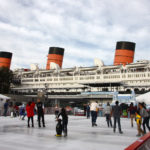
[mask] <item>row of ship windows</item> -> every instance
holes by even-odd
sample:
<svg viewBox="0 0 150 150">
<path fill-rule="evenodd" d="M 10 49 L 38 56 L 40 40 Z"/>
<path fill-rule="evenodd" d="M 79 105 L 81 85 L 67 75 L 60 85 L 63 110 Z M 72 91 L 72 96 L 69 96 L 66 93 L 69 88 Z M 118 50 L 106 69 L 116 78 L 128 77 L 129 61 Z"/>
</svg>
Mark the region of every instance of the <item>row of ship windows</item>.
<svg viewBox="0 0 150 150">
<path fill-rule="evenodd" d="M 150 83 L 150 80 L 138 80 L 134 81 L 128 81 L 124 82 L 127 84 L 131 84 L 132 82 L 132 84 L 137 83 Z M 62 86 L 69 85 L 67 86 L 74 85 L 74 83 L 52 83 L 48 85 L 51 86 Z M 44 86 L 41 84 L 36 84 L 36 86 Z"/>
<path fill-rule="evenodd" d="M 144 74 L 133 74 L 135 75 L 131 74 L 133 75 L 128 75 L 128 78 L 139 77 L 146 77 L 146 75 Z M 148 74 L 148 77 L 150 77 L 150 74 Z"/>
<path fill-rule="evenodd" d="M 135 78 L 142 77 L 146 77 L 146 75 L 144 74 L 133 74 L 131 75 L 130 73 L 127 77 L 130 78 Z M 104 76 L 104 79 L 109 79 L 116 78 L 120 78 L 120 75 L 114 75 L 112 76 Z M 126 76 L 127 75 L 122 75 L 122 78 L 126 78 Z M 148 77 L 150 77 L 150 74 L 148 74 Z"/>
<path fill-rule="evenodd" d="M 53 81 L 53 79 L 52 78 L 48 79 L 47 80 L 45 79 L 37 79 L 33 80 L 33 79 L 22 80 L 22 82 L 33 82 L 33 81 L 37 82 L 42 81 L 40 82 L 47 81 Z M 76 77 L 75 76 L 75 80 L 79 80 L 77 79 L 84 80 L 92 80 L 96 78 L 93 76 L 89 76 L 91 77 L 78 77 L 80 78 Z M 69 81 L 70 79 L 70 81 L 74 79 L 72 77 L 70 78 L 54 78 L 54 81 Z M 97 76 L 96 79 L 100 79 L 100 76 Z"/>
<path fill-rule="evenodd" d="M 95 76 L 88 76 L 86 77 L 75 77 L 75 80 L 79 80 L 77 79 L 82 80 L 94 80 L 95 78 Z M 146 76 L 145 74 L 134 74 L 130 75 L 130 73 L 127 77 L 130 78 L 147 77 Z M 70 78 L 55 78 L 54 77 L 54 81 L 68 81 L 71 80 L 69 81 L 73 80 L 73 77 L 68 77 Z M 120 75 L 112 75 L 110 76 L 104 76 L 104 79 L 115 79 L 113 78 L 117 79 L 115 78 L 120 78 Z M 22 80 L 22 82 L 33 82 L 33 80 L 34 79 L 29 79 L 25 80 Z M 42 81 L 40 82 L 46 81 L 46 80 L 44 79 L 35 79 L 34 81 L 37 82 Z M 53 80 L 51 77 L 49 80 L 48 78 L 47 81 L 52 81 L 53 81 Z M 122 78 L 126 78 L 126 76 L 127 75 L 122 75 Z M 96 76 L 96 79 L 100 79 L 100 76 Z M 148 77 L 150 77 L 150 74 L 148 74 Z"/>
<path fill-rule="evenodd" d="M 54 86 L 65 86 L 68 85 L 66 86 L 76 85 L 73 83 L 52 83 L 47 85 L 51 86 L 49 87 Z M 34 86 L 39 86 L 43 87 L 43 84 L 41 83 L 39 84 L 34 84 Z M 24 85 L 26 85 L 25 83 Z"/>
<path fill-rule="evenodd" d="M 145 83 L 150 82 L 150 80 L 138 80 L 134 81 L 126 81 L 126 83 Z"/>
<path fill-rule="evenodd" d="M 104 79 L 109 79 L 116 78 L 120 78 L 120 75 L 114 75 L 112 76 L 104 76 Z"/>
<path fill-rule="evenodd" d="M 33 75 L 27 75 L 29 76 L 25 75 L 22 77 L 29 78 L 33 78 Z M 50 77 L 50 75 L 40 75 L 40 77 Z M 61 78 L 61 80 L 66 80 L 66 78 Z M 150 77 L 150 73 L 148 73 L 149 78 Z M 68 79 L 73 80 L 71 78 Z M 119 70 L 118 74 L 120 72 Z M 115 72 L 116 72 L 116 71 L 115 70 Z M 106 72 L 106 74 L 107 74 L 107 73 Z"/>
</svg>

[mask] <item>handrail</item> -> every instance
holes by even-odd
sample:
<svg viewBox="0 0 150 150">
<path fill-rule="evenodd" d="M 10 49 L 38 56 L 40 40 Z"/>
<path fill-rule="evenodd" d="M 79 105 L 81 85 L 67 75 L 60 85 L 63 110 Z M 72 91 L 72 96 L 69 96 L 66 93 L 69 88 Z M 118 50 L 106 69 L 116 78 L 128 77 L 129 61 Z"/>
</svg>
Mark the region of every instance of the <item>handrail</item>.
<svg viewBox="0 0 150 150">
<path fill-rule="evenodd" d="M 126 148 L 125 150 L 138 150 L 139 149 L 139 150 L 149 150 L 150 149 L 150 144 L 149 144 L 149 147 L 146 148 L 144 145 L 144 144 L 147 144 L 146 142 L 148 141 L 149 142 L 150 139 L 150 132 L 145 135 Z M 142 147 L 142 148 L 141 147 Z M 147 149 L 148 148 L 148 149 Z"/>
</svg>

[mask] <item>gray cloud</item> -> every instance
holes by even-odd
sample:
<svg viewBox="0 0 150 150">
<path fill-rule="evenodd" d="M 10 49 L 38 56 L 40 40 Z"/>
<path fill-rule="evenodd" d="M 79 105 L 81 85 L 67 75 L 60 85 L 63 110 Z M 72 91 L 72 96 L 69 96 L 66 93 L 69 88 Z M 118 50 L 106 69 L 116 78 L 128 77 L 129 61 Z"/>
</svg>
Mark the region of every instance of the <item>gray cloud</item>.
<svg viewBox="0 0 150 150">
<path fill-rule="evenodd" d="M 149 0 L 114 0 L 75 0 L 42 0 L 0 0 L 1 5 L 0 6 L 0 50 L 4 50 L 13 52 L 12 68 L 27 67 L 32 63 L 39 63 L 41 67 L 46 67 L 46 58 L 49 46 L 57 46 L 65 48 L 64 67 L 81 66 L 92 66 L 94 57 L 101 59 L 107 64 L 113 64 L 116 41 L 126 40 L 136 42 L 135 60 L 140 59 L 149 59 L 150 55 L 148 52 L 150 45 L 149 41 L 150 37 L 149 33 L 150 31 L 150 16 L 149 7 L 150 3 Z"/>
</svg>

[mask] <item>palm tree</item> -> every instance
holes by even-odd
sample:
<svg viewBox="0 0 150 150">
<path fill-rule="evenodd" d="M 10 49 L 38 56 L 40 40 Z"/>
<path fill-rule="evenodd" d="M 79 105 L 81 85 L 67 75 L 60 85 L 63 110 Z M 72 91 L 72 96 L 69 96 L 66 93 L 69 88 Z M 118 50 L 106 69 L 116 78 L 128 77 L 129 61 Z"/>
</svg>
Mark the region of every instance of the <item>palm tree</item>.
<svg viewBox="0 0 150 150">
<path fill-rule="evenodd" d="M 7 68 L 5 67 L 1 67 L 0 70 L 0 93 L 5 93 L 5 94 L 9 92 L 11 81 L 12 83 L 13 76 L 13 72 Z"/>
</svg>

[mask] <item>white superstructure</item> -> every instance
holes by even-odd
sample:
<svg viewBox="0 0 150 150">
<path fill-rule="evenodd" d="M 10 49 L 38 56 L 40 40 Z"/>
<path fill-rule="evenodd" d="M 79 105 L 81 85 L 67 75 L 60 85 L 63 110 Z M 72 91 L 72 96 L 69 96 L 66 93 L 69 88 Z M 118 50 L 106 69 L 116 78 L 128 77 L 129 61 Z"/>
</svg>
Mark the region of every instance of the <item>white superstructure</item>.
<svg viewBox="0 0 150 150">
<path fill-rule="evenodd" d="M 32 65 L 32 70 L 26 71 L 23 69 L 19 69 L 14 72 L 14 84 L 12 84 L 12 91 L 22 93 L 28 93 L 32 94 L 46 89 L 48 93 L 54 94 L 75 94 L 88 91 L 114 91 L 116 90 L 120 92 L 131 92 L 134 88 L 135 92 L 150 91 L 150 61 L 145 60 L 137 61 L 136 63 L 132 63 L 125 66 L 121 65 L 116 66 L 112 65 L 106 67 L 103 62 L 95 58 L 95 66 L 91 67 L 83 67 L 65 68 L 61 69 L 56 66 L 56 69 L 46 70 L 41 70 L 36 66 Z"/>
</svg>

